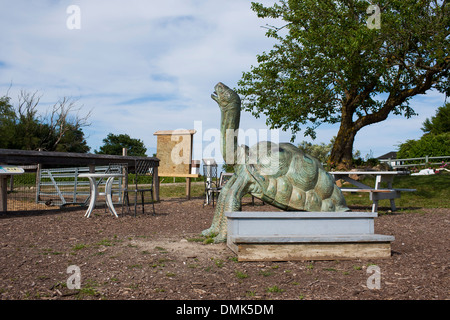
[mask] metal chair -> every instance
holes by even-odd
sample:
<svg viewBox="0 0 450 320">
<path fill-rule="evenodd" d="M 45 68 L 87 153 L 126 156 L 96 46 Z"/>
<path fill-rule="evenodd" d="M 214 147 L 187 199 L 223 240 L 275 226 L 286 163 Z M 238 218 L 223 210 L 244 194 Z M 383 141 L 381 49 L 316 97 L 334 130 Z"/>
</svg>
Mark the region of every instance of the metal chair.
<svg viewBox="0 0 450 320">
<path fill-rule="evenodd" d="M 219 194 L 221 188 L 218 176 L 218 166 L 214 159 L 203 159 L 203 168 L 205 187 L 205 191 L 206 197 L 204 205 L 209 205 L 211 201 L 214 208 L 214 198 L 215 194 Z"/>
<path fill-rule="evenodd" d="M 134 207 L 135 217 L 137 214 L 137 202 L 138 194 L 141 194 L 142 209 L 142 213 L 146 212 L 145 211 L 144 192 L 150 192 L 151 196 L 152 203 L 153 209 L 153 215 L 156 215 L 155 211 L 153 191 L 153 181 L 149 184 L 143 184 L 143 177 L 148 176 L 153 174 L 153 170 L 154 162 L 151 160 L 135 160 L 134 173 L 134 180 L 132 185 L 129 185 L 124 188 L 124 203 L 127 207 L 129 213 L 129 193 L 132 192 L 134 193 Z M 122 207 L 122 215 L 123 213 L 123 206 Z"/>
</svg>

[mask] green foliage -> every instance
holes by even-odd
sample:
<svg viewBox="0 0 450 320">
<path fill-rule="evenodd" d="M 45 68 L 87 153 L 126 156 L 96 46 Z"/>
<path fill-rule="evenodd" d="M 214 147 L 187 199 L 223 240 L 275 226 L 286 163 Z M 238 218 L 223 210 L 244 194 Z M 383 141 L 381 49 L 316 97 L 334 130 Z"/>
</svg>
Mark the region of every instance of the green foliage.
<svg viewBox="0 0 450 320">
<path fill-rule="evenodd" d="M 305 141 L 302 141 L 298 146 L 298 148 L 302 150 L 307 154 L 312 156 L 317 159 L 322 163 L 326 163 L 328 159 L 330 152 L 332 148 L 332 143 L 327 144 L 323 143 L 323 142 L 318 145 L 319 144 L 313 144 L 309 142 Z"/>
<path fill-rule="evenodd" d="M 430 119 L 426 119 L 423 124 L 422 131 L 427 134 L 439 134 L 446 133 L 450 132 L 450 103 L 446 103 L 446 104 L 438 108 L 435 116 Z"/>
<path fill-rule="evenodd" d="M 16 118 L 15 112 L 12 105 L 10 103 L 10 98 L 5 96 L 0 98 L 0 135 L 1 139 L 0 140 L 0 148 L 9 148 L 9 144 L 12 139 L 13 141 L 14 135 L 14 129 Z"/>
<path fill-rule="evenodd" d="M 143 143 L 140 139 L 136 139 L 132 138 L 127 134 L 121 134 L 117 135 L 109 133 L 105 139 L 103 139 L 104 145 L 100 147 L 100 149 L 95 151 L 96 154 L 123 155 L 122 149 L 125 148 L 127 149 L 127 156 L 146 156 L 146 152 L 147 150 Z"/>
<path fill-rule="evenodd" d="M 450 94 L 449 69 L 450 59 L 449 44 L 450 6 L 447 2 L 428 0 L 381 0 L 376 2 L 381 9 L 381 29 L 369 29 L 365 21 L 371 16 L 367 12 L 370 2 L 361 0 L 349 1 L 340 0 L 330 1 L 305 0 L 301 1 L 280 0 L 271 7 L 266 7 L 262 4 L 252 2 L 252 8 L 260 18 L 276 18 L 282 26 L 276 27 L 268 26 L 266 36 L 278 41 L 272 50 L 257 56 L 258 66 L 252 66 L 250 72 L 244 72 L 238 84 L 237 92 L 244 96 L 243 108 L 258 117 L 262 114 L 267 115 L 267 124 L 271 127 L 293 132 L 293 137 L 304 128 L 304 135 L 314 137 L 316 128 L 323 123 L 340 123 L 340 127 L 330 159 L 335 162 L 351 159 L 354 136 L 362 127 L 385 120 L 391 114 L 402 114 L 408 118 L 416 114 L 409 104 L 409 99 L 418 94 L 423 94 L 431 88 Z"/>
<path fill-rule="evenodd" d="M 446 103 L 446 104 L 438 108 L 435 115 L 431 119 L 426 119 L 423 125 L 422 130 L 426 133 L 418 140 L 409 140 L 399 145 L 399 150 L 396 157 L 400 159 L 409 158 L 413 158 L 429 156 L 443 156 L 450 155 L 450 103 Z"/>
<path fill-rule="evenodd" d="M 37 109 L 40 99 L 36 93 L 31 94 L 23 91 L 20 94 L 17 106 L 15 108 L 10 102 L 11 98 L 6 96 L 0 97 L 0 148 L 10 149 L 35 150 L 70 152 L 85 153 L 91 150 L 85 139 L 82 127 L 86 125 L 85 121 L 89 115 L 84 118 L 74 117 L 68 119 L 75 106 L 74 102 L 69 99 L 65 98 L 57 102 L 47 118 L 41 116 L 37 113 Z"/>
<path fill-rule="evenodd" d="M 413 158 L 429 156 L 441 156 L 450 155 L 450 132 L 439 134 L 438 135 L 430 134 L 423 135 L 419 140 L 408 140 L 404 143 L 399 146 L 399 150 L 397 154 L 397 159 Z"/>
</svg>

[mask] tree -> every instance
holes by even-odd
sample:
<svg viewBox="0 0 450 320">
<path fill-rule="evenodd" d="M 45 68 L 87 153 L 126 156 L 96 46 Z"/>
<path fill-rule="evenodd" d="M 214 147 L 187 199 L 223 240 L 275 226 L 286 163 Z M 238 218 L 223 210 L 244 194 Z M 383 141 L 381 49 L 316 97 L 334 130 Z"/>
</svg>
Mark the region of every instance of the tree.
<svg viewBox="0 0 450 320">
<path fill-rule="evenodd" d="M 318 145 L 316 144 L 312 144 L 311 142 L 303 141 L 298 145 L 298 148 L 302 150 L 306 153 L 314 157 L 320 161 L 322 163 L 326 163 L 328 159 L 330 152 L 332 148 L 334 137 L 331 142 L 328 144 L 323 143 L 323 142 Z"/>
<path fill-rule="evenodd" d="M 413 158 L 429 156 L 446 156 L 450 154 L 450 103 L 446 103 L 446 104 L 438 108 L 435 115 L 431 119 L 427 119 L 424 121 L 422 129 L 424 132 L 423 136 L 418 140 L 409 140 L 399 145 L 399 150 L 397 154 L 397 158 Z"/>
<path fill-rule="evenodd" d="M 0 98 L 0 148 L 8 148 L 10 142 L 14 137 L 14 128 L 16 116 L 13 106 L 10 103 L 10 98 L 6 96 Z"/>
<path fill-rule="evenodd" d="M 104 145 L 99 148 L 101 149 L 95 151 L 96 154 L 122 155 L 123 153 L 122 149 L 125 148 L 127 149 L 127 155 L 132 156 L 146 156 L 146 152 L 147 150 L 143 142 L 139 139 L 132 138 L 127 134 L 121 134 L 117 135 L 109 133 L 103 141 Z"/>
<path fill-rule="evenodd" d="M 433 156 L 437 157 L 442 156 L 446 156 L 450 154 L 450 132 L 439 134 L 438 135 L 430 134 L 426 134 L 422 136 L 419 140 L 408 140 L 399 146 L 399 150 L 397 154 L 397 158 L 400 159 L 415 158 L 429 156 Z"/>
<path fill-rule="evenodd" d="M 450 103 L 447 103 L 437 109 L 436 115 L 431 118 L 431 120 L 427 118 L 423 124 L 422 131 L 426 134 L 439 134 L 443 133 L 450 132 Z"/>
<path fill-rule="evenodd" d="M 351 163 L 353 144 L 356 134 L 364 127 L 385 120 L 392 114 L 410 117 L 416 114 L 409 104 L 412 97 L 434 89 L 450 95 L 449 64 L 450 4 L 445 0 L 379 0 L 377 6 L 369 6 L 369 1 L 355 0 L 318 1 L 314 0 L 282 0 L 270 7 L 252 2 L 252 8 L 260 18 L 283 19 L 283 26 L 267 26 L 267 36 L 278 41 L 271 51 L 257 56 L 258 66 L 252 66 L 250 72 L 244 72 L 236 91 L 244 96 L 243 108 L 257 117 L 262 113 L 268 117 L 267 124 L 272 128 L 279 128 L 293 131 L 292 141 L 303 125 L 308 125 L 303 134 L 314 138 L 316 129 L 323 123 L 341 124 L 329 158 L 330 163 Z M 380 18 L 380 30 L 367 22 Z"/>
<path fill-rule="evenodd" d="M 65 97 L 54 104 L 50 112 L 47 111 L 47 115 L 43 116 L 39 115 L 37 110 L 41 97 L 38 92 L 30 93 L 22 90 L 19 95 L 18 102 L 16 107 L 10 104 L 10 97 L 5 96 L 0 99 L 0 130 L 1 138 L 0 147 L 3 148 L 29 150 L 38 150 L 87 153 L 90 149 L 85 139 L 82 128 L 88 125 L 87 120 L 91 113 L 81 117 L 77 114 L 73 116 L 74 111 L 78 111 L 82 108 L 77 106 L 75 100 Z"/>
</svg>

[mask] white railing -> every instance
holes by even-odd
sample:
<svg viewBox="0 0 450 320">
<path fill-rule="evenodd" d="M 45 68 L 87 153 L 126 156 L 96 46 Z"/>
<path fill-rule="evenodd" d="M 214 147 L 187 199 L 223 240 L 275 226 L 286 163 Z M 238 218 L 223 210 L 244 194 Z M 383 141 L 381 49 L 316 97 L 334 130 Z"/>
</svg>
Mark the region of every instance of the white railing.
<svg viewBox="0 0 450 320">
<path fill-rule="evenodd" d="M 386 163 L 394 169 L 401 168 L 413 167 L 418 166 L 434 166 L 441 165 L 443 161 L 444 163 L 450 161 L 450 156 L 440 156 L 434 157 L 426 156 L 424 157 L 413 158 L 401 159 L 381 159 L 380 162 L 382 163 Z M 440 160 L 439 162 L 436 160 Z"/>
</svg>

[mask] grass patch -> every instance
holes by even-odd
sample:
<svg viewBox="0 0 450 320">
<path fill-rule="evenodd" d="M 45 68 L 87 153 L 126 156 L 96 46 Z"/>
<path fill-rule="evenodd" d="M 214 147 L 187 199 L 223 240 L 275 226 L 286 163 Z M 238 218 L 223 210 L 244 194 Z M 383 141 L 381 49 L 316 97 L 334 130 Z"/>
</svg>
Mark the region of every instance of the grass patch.
<svg viewBox="0 0 450 320">
<path fill-rule="evenodd" d="M 45 255 L 58 255 L 62 254 L 62 252 L 56 251 L 52 249 L 42 249 L 42 254 Z"/>
<path fill-rule="evenodd" d="M 173 184 L 169 183 L 165 184 L 163 182 L 160 186 L 160 197 L 171 198 L 185 197 L 186 193 L 186 185 L 184 184 Z M 202 183 L 192 183 L 191 186 L 191 196 L 194 197 L 199 197 L 204 196 L 205 188 L 204 184 Z"/>
<path fill-rule="evenodd" d="M 284 290 L 280 288 L 276 285 L 275 285 L 271 287 L 268 287 L 266 290 L 266 292 L 271 293 L 279 293 L 284 292 Z"/>
<path fill-rule="evenodd" d="M 265 270 L 261 270 L 260 269 L 259 274 L 265 277 L 267 277 L 273 275 L 273 272 L 271 271 Z"/>
<path fill-rule="evenodd" d="M 167 251 L 168 250 L 162 247 L 157 246 L 157 247 L 154 248 L 159 251 L 159 252 L 164 254 L 169 252 Z"/>
<path fill-rule="evenodd" d="M 243 279 L 248 278 L 248 274 L 245 273 L 240 271 L 236 271 L 235 273 L 237 278 L 239 279 Z"/>
<path fill-rule="evenodd" d="M 212 234 L 207 236 L 199 235 L 198 237 L 192 238 L 187 239 L 188 242 L 196 242 L 200 243 L 200 242 L 204 244 L 210 244 L 214 243 L 214 238 L 216 235 L 217 234 Z"/>
<path fill-rule="evenodd" d="M 74 251 L 78 251 L 83 249 L 89 246 L 85 244 L 79 244 L 75 245 L 72 249 Z"/>
</svg>

